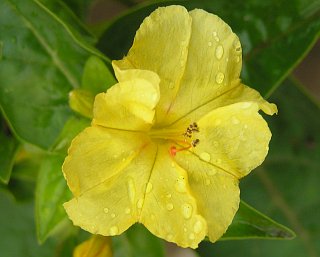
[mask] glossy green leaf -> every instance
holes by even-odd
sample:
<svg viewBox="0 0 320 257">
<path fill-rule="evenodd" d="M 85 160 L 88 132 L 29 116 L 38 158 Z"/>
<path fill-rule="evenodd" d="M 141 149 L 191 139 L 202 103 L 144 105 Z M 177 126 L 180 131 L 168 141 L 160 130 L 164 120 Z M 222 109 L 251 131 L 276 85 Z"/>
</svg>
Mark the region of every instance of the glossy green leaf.
<svg viewBox="0 0 320 257">
<path fill-rule="evenodd" d="M 244 1 L 240 0 L 232 1 L 217 1 L 205 0 L 201 1 L 191 0 L 187 1 L 164 1 L 148 4 L 144 4 L 131 10 L 113 21 L 108 27 L 98 43 L 98 48 L 113 59 L 121 59 L 127 52 L 132 43 L 135 32 L 138 28 L 143 19 L 159 6 L 174 4 L 184 5 L 189 9 L 200 8 L 204 9 L 219 16 L 229 24 L 235 33 L 239 36 L 242 43 L 243 51 L 244 65 L 241 76 L 244 82 L 258 90 L 262 94 L 268 97 L 271 93 L 297 64 L 316 41 L 319 36 L 320 26 L 320 4 L 319 0 L 312 0 L 308 1 L 300 0 L 296 0 L 292 2 L 273 0 L 264 2 L 252 0 Z"/>
<path fill-rule="evenodd" d="M 46 244 L 39 246 L 37 242 L 34 221 L 34 207 L 33 202 L 28 202 L 18 203 L 6 192 L 0 189 L 0 230 L 1 238 L 0 242 L 1 256 L 6 257 L 16 257 L 20 256 L 33 257 L 55 257 L 55 243 L 51 241 L 46 242 Z"/>
<path fill-rule="evenodd" d="M 63 176 L 62 169 L 62 165 L 67 152 L 67 150 L 73 138 L 82 130 L 90 124 L 90 121 L 84 118 L 72 117 L 66 123 L 62 131 L 50 152 L 46 153 L 45 157 L 41 164 L 37 181 L 36 194 L 36 214 L 37 234 L 40 242 L 44 242 L 50 234 L 56 230 L 58 226 L 66 220 L 67 216 L 62 205 L 72 197 L 70 190 L 68 189 L 66 181 Z"/>
<path fill-rule="evenodd" d="M 66 182 L 63 177 L 61 168 L 64 160 L 64 156 L 57 154 L 48 154 L 42 163 L 39 173 L 37 182 L 36 195 L 36 218 L 37 232 L 38 238 L 40 242 L 44 242 L 49 235 L 63 220 L 67 218 L 63 205 L 64 202 L 71 198 L 71 193 L 68 189 Z"/>
<path fill-rule="evenodd" d="M 241 201 L 239 209 L 234 218 L 233 222 L 229 227 L 227 231 L 220 240 L 227 240 L 256 238 L 267 239 L 291 239 L 295 237 L 294 232 L 282 225 L 274 221 L 247 204 L 245 202 Z"/>
<path fill-rule="evenodd" d="M 7 125 L 0 115 L 0 182 L 7 184 L 9 182 L 12 169 L 15 157 L 16 154 L 19 147 L 19 143 L 18 142 L 11 134 L 11 133 L 8 128 Z"/>
<path fill-rule="evenodd" d="M 82 78 L 81 89 L 86 90 L 90 92 L 94 95 L 95 95 L 101 92 L 105 92 L 106 90 L 117 82 L 110 70 L 109 70 L 104 62 L 99 58 L 95 56 L 91 56 L 87 61 L 85 65 Z"/>
<path fill-rule="evenodd" d="M 320 189 L 319 185 L 320 177 L 320 118 L 320 108 L 315 104 L 293 82 L 288 80 L 273 94 L 271 101 L 276 102 L 279 109 L 279 115 L 268 122 L 273 135 L 270 147 L 270 152 L 263 166 L 243 181 L 241 185 L 242 198 L 277 220 L 291 227 L 298 234 L 295 239 L 287 241 L 260 241 L 256 242 L 248 241 L 219 242 L 215 244 L 203 244 L 199 250 L 201 256 L 210 257 L 218 256 L 233 257 L 236 250 L 238 257 L 251 257 L 290 256 L 295 257 L 306 256 L 315 257 L 320 255 L 320 227 L 319 218 L 320 208 L 319 201 Z"/>
<path fill-rule="evenodd" d="M 73 88 L 79 87 L 83 67 L 89 56 L 94 55 L 107 59 L 90 45 L 86 39 L 90 37 L 76 22 L 74 17 L 68 18 L 69 11 L 62 12 L 64 6 L 49 4 L 52 10 L 60 9 L 58 14 L 54 13 L 40 2 L 35 0 L 5 0 L 0 2 L 0 41 L 2 45 L 2 58 L 0 62 L 0 106 L 13 131 L 18 138 L 44 148 L 50 147 L 60 132 L 65 122 L 70 116 L 71 112 L 68 106 L 68 92 Z"/>
<path fill-rule="evenodd" d="M 164 257 L 165 255 L 164 249 L 164 245 L 162 240 L 154 236 L 143 226 L 138 223 L 130 228 L 126 232 L 119 236 L 113 238 L 113 249 L 114 257 L 124 257 L 122 256 L 131 257 L 139 257 L 143 256 L 150 257 Z"/>
</svg>

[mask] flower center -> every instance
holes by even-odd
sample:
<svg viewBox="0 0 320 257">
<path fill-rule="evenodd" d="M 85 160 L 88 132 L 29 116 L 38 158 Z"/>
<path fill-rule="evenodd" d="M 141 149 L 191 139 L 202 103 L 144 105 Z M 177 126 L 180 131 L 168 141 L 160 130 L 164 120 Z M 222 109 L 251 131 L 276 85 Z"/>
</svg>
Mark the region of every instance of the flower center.
<svg viewBox="0 0 320 257">
<path fill-rule="evenodd" d="M 156 139 L 162 139 L 170 141 L 172 144 L 169 149 L 169 151 L 170 155 L 174 157 L 178 152 L 190 149 L 191 147 L 195 147 L 200 143 L 199 139 L 195 137 L 195 134 L 199 132 L 199 128 L 196 122 L 192 122 L 184 131 L 165 128 L 161 129 L 152 130 L 149 132 L 149 136 Z"/>
</svg>

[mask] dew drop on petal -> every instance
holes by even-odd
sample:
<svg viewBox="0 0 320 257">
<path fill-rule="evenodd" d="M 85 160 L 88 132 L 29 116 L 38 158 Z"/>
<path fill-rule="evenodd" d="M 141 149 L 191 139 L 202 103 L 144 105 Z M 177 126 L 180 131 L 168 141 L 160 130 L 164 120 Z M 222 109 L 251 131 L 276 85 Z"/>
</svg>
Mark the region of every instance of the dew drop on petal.
<svg viewBox="0 0 320 257">
<path fill-rule="evenodd" d="M 168 89 L 173 89 L 174 87 L 174 83 L 172 82 L 170 82 L 168 86 L 170 88 Z"/>
<path fill-rule="evenodd" d="M 134 182 L 132 178 L 129 178 L 128 183 L 127 181 L 127 186 L 129 198 L 131 203 L 134 203 L 135 199 L 135 196 L 136 192 Z"/>
<path fill-rule="evenodd" d="M 183 176 L 179 176 L 181 177 L 177 178 L 177 180 L 175 184 L 175 190 L 178 192 L 182 193 L 186 192 L 186 182 Z"/>
<path fill-rule="evenodd" d="M 107 208 L 102 209 L 105 211 L 103 212 L 107 214 L 109 211 L 109 209 Z"/>
<path fill-rule="evenodd" d="M 209 48 L 210 47 L 212 46 L 212 42 L 210 40 L 208 43 Z"/>
<path fill-rule="evenodd" d="M 195 222 L 194 227 L 194 232 L 197 234 L 201 232 L 203 228 L 203 226 L 202 222 L 198 220 L 198 221 Z"/>
<path fill-rule="evenodd" d="M 138 200 L 137 204 L 137 208 L 141 209 L 143 205 L 144 200 L 142 198 Z"/>
<path fill-rule="evenodd" d="M 110 216 L 112 217 L 110 218 L 115 218 L 116 216 L 115 212 L 114 214 L 113 212 Z"/>
<path fill-rule="evenodd" d="M 166 205 L 166 209 L 170 211 L 174 209 L 174 207 L 172 203 L 169 203 Z"/>
<path fill-rule="evenodd" d="M 209 162 L 211 158 L 210 154 L 206 152 L 202 152 L 200 155 L 200 159 L 205 160 L 203 161 Z"/>
<path fill-rule="evenodd" d="M 216 82 L 219 84 L 221 84 L 223 82 L 224 78 L 224 74 L 222 72 L 218 72 L 215 78 Z"/>
<path fill-rule="evenodd" d="M 149 182 L 148 181 L 146 189 L 146 193 L 150 193 L 151 192 L 153 187 L 151 183 Z"/>
<path fill-rule="evenodd" d="M 118 227 L 116 226 L 112 226 L 109 231 L 110 235 L 113 236 L 117 234 L 118 232 Z"/>
<path fill-rule="evenodd" d="M 186 203 L 184 204 L 183 204 L 181 208 L 182 214 L 185 219 L 189 219 L 191 217 L 193 209 L 191 205 Z"/>
<path fill-rule="evenodd" d="M 239 63 L 241 58 L 239 57 L 241 56 L 237 56 L 236 59 L 236 63 Z"/>
<path fill-rule="evenodd" d="M 248 102 L 244 102 L 241 104 L 241 108 L 244 109 L 250 108 L 252 105 L 252 103 Z"/>
<path fill-rule="evenodd" d="M 170 193 L 166 195 L 167 198 L 171 198 L 172 196 Z"/>
<path fill-rule="evenodd" d="M 235 125 L 239 124 L 240 122 L 236 117 L 232 117 L 232 123 Z"/>
<path fill-rule="evenodd" d="M 222 57 L 224 52 L 223 46 L 222 48 L 222 45 L 219 45 L 216 47 L 215 54 L 216 57 L 219 61 Z"/>
<path fill-rule="evenodd" d="M 214 169 L 209 169 L 211 170 L 208 170 L 207 174 L 208 172 L 208 175 L 212 176 L 216 174 L 218 172 Z"/>
<path fill-rule="evenodd" d="M 126 214 L 130 214 L 131 213 L 131 209 L 130 208 L 126 208 L 125 211 Z"/>
<path fill-rule="evenodd" d="M 189 239 L 192 240 L 196 239 L 195 238 L 195 237 L 194 233 L 190 233 L 189 235 Z"/>
<path fill-rule="evenodd" d="M 241 44 L 239 40 L 240 39 L 236 39 L 233 44 L 235 51 L 239 53 L 242 51 L 241 46 Z"/>
</svg>

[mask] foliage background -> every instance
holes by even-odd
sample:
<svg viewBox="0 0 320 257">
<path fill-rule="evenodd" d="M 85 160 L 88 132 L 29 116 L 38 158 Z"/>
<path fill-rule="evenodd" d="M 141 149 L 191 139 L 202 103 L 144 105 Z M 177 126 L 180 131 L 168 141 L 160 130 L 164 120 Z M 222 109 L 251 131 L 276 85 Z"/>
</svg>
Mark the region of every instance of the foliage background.
<svg viewBox="0 0 320 257">
<path fill-rule="evenodd" d="M 182 253 L 203 256 L 320 256 L 320 137 L 319 85 L 320 57 L 319 43 L 310 54 L 310 60 L 294 70 L 319 39 L 320 23 L 320 0 L 268 1 L 208 1 L 153 1 L 140 5 L 130 0 L 101 0 L 97 1 L 81 0 L 1 0 L 0 5 L 0 157 L 0 178 L 2 182 L 0 190 L 0 232 L 3 236 L 0 242 L 0 256 L 6 257 L 27 256 L 70 256 L 75 245 L 87 238 L 88 234 L 71 226 L 61 205 L 70 195 L 61 173 L 61 166 L 70 140 L 90 122 L 71 112 L 68 103 L 68 92 L 80 86 L 84 88 L 96 78 L 81 77 L 87 58 L 92 55 L 99 57 L 109 66 L 109 59 L 120 58 L 125 54 L 142 19 L 158 6 L 174 3 L 183 4 L 190 8 L 203 8 L 222 17 L 240 37 L 243 46 L 244 64 L 242 79 L 278 105 L 279 115 L 268 119 L 273 136 L 268 157 L 265 163 L 241 182 L 242 199 L 279 222 L 293 229 L 298 236 L 293 240 L 252 240 L 231 241 L 223 240 L 213 245 L 204 241 L 196 252 Z M 136 226 L 125 234 L 113 240 L 115 256 L 165 256 L 163 242 L 153 237 L 140 226 Z M 102 68 L 102 72 L 107 78 L 105 88 L 113 84 L 112 74 Z M 171 250 L 167 255 L 175 253 Z"/>
</svg>

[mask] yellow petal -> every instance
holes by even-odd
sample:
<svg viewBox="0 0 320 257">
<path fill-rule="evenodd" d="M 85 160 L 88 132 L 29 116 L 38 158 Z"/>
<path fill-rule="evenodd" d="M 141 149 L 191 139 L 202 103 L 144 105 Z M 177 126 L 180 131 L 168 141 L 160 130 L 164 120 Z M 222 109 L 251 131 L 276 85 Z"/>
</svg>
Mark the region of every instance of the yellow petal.
<svg viewBox="0 0 320 257">
<path fill-rule="evenodd" d="M 277 108 L 275 104 L 270 103 L 263 99 L 259 93 L 255 90 L 238 82 L 237 82 L 233 88 L 221 95 L 213 98 L 209 101 L 202 105 L 192 110 L 185 115 L 180 117 L 175 121 L 171 123 L 170 127 L 185 127 L 189 124 L 200 119 L 208 113 L 215 109 L 226 106 L 241 102 L 253 102 L 258 103 L 259 109 L 263 110 L 266 114 L 271 115 L 277 113 Z"/>
<path fill-rule="evenodd" d="M 188 52 L 188 58 L 184 74 L 180 83 L 180 89 L 168 113 L 168 117 L 163 121 L 163 125 L 168 124 L 194 109 L 223 94 L 238 84 L 242 61 L 241 62 L 242 55 L 240 42 L 238 38 L 227 24 L 217 16 L 199 9 L 195 9 L 189 13 L 192 18 L 192 29 Z"/>
<path fill-rule="evenodd" d="M 214 242 L 221 237 L 231 223 L 235 214 L 238 209 L 240 199 L 239 194 L 238 179 L 215 166 L 201 159 L 197 156 L 191 153 L 184 152 L 176 155 L 176 161 L 181 167 L 188 171 L 189 183 L 190 187 L 197 202 L 199 213 L 205 218 L 208 225 L 208 235 L 211 242 Z"/>
<path fill-rule="evenodd" d="M 73 257 L 112 257 L 111 239 L 109 237 L 105 237 L 97 235 L 93 235 L 90 239 L 85 241 L 76 247 L 73 253 Z"/>
<path fill-rule="evenodd" d="M 129 51 L 127 57 L 120 61 L 114 62 L 121 70 L 137 68 L 136 69 L 150 70 L 158 74 L 161 80 L 160 86 L 161 90 L 161 98 L 157 110 L 157 119 L 160 120 L 165 116 L 168 109 L 179 88 L 179 84 L 184 71 L 187 58 L 189 41 L 191 30 L 191 19 L 186 9 L 181 6 L 160 7 L 144 20 L 136 34 L 133 45 Z"/>
<path fill-rule="evenodd" d="M 94 118 L 91 124 L 112 128 L 127 130 L 147 130 L 152 124 L 154 119 L 155 109 L 160 97 L 159 86 L 159 77 L 154 73 L 149 71 L 137 70 L 128 70 L 123 76 L 128 77 L 112 87 L 105 93 L 101 93 L 96 96 L 94 104 Z"/>
<path fill-rule="evenodd" d="M 70 189 L 75 196 L 78 196 L 84 192 L 97 185 L 120 172 L 128 166 L 140 152 L 143 147 L 149 142 L 145 135 L 138 133 L 116 130 L 108 129 L 101 127 L 89 127 L 79 134 L 73 141 L 68 151 L 68 155 L 65 160 L 63 166 L 63 171 Z"/>
<path fill-rule="evenodd" d="M 253 169 L 260 165 L 265 158 L 268 152 L 268 145 L 271 138 L 271 133 L 266 122 L 258 112 L 259 108 L 258 104 L 254 102 L 242 102 L 215 109 L 197 121 L 200 131 L 196 136 L 201 141 L 192 151 L 205 161 L 214 165 L 239 178 L 245 176 Z"/>
<path fill-rule="evenodd" d="M 153 143 L 144 146 L 140 153 L 132 160 L 130 164 L 123 168 L 121 171 L 92 188 L 81 195 L 64 204 L 67 214 L 74 224 L 94 234 L 100 234 L 106 236 L 111 236 L 118 235 L 125 231 L 133 224 L 138 221 L 143 203 L 144 196 L 147 189 L 147 182 L 150 176 L 155 157 L 156 147 Z M 108 164 L 104 162 L 103 170 L 108 170 Z M 99 154 L 104 157 L 104 151 Z M 97 168 L 96 172 L 100 172 Z"/>
<path fill-rule="evenodd" d="M 166 240 L 178 244 L 179 246 L 186 247 L 196 248 L 198 244 L 205 237 L 207 230 L 207 226 L 205 220 L 198 214 L 196 201 L 192 195 L 188 183 L 188 177 L 186 171 L 174 163 L 168 152 L 169 146 L 165 145 L 159 145 L 157 156 L 154 165 L 147 189 L 140 220 L 153 234 Z"/>
</svg>

